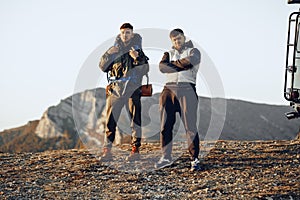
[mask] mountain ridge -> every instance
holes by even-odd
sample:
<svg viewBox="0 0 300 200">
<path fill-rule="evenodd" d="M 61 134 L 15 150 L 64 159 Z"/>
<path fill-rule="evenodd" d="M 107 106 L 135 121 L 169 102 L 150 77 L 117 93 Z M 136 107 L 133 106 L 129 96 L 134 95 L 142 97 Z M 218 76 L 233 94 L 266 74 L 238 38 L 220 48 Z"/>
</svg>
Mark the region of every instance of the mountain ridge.
<svg viewBox="0 0 300 200">
<path fill-rule="evenodd" d="M 105 117 L 105 90 L 101 87 L 78 93 L 61 100 L 57 105 L 51 106 L 44 112 L 40 120 L 29 121 L 26 125 L 0 132 L 0 151 L 5 152 L 40 151 L 51 149 L 58 149 L 79 148 L 85 145 L 95 147 L 101 146 L 104 137 Z M 203 140 L 209 129 L 213 130 L 217 130 L 217 124 L 211 124 L 212 114 L 217 112 L 211 108 L 220 101 L 226 104 L 226 113 L 224 125 L 221 134 L 213 139 L 228 140 L 288 140 L 296 138 L 299 128 L 299 124 L 297 120 L 288 121 L 283 114 L 291 110 L 289 106 L 264 104 L 235 99 L 229 99 L 202 97 L 200 95 L 198 104 L 199 110 L 199 119 L 198 126 L 200 137 Z M 159 92 L 150 97 L 142 97 L 142 105 L 143 113 L 142 122 L 144 138 L 144 142 L 159 141 L 159 117 L 158 104 Z M 129 122 L 126 113 L 122 112 L 119 122 L 119 126 L 116 144 L 126 143 L 130 141 L 130 127 L 128 127 Z M 184 140 L 184 131 L 179 119 L 175 127 L 180 137 Z M 33 141 L 38 141 L 36 147 L 31 146 Z M 32 137 L 36 138 L 32 141 Z"/>
</svg>

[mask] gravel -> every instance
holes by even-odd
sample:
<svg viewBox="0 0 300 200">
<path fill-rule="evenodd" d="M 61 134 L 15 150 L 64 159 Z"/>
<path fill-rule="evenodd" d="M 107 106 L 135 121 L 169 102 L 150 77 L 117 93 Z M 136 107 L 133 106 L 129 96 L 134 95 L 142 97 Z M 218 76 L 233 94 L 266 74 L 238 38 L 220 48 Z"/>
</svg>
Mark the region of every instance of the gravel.
<svg viewBox="0 0 300 200">
<path fill-rule="evenodd" d="M 290 141 L 218 141 L 213 148 L 208 148 L 202 143 L 201 160 L 202 171 L 189 172 L 190 164 L 188 154 L 182 145 L 174 145 L 175 163 L 170 167 L 156 170 L 152 167 L 159 157 L 159 144 L 153 143 L 143 144 L 141 151 L 142 160 L 130 163 L 124 160 L 129 152 L 130 147 L 126 145 L 119 146 L 114 148 L 114 161 L 105 164 L 99 161 L 99 150 L 75 149 L 70 150 L 48 151 L 40 153 L 18 153 L 14 154 L 0 153 L 0 199 L 300 199 L 300 141 L 295 139 Z"/>
</svg>

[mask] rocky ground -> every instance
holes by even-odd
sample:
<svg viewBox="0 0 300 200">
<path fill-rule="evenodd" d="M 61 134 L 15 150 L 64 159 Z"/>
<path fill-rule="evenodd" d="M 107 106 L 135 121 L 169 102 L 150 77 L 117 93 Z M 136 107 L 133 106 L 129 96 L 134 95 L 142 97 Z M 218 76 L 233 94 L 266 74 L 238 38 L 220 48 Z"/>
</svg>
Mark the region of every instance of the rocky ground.
<svg viewBox="0 0 300 200">
<path fill-rule="evenodd" d="M 215 144 L 211 143 L 202 144 L 201 159 L 202 170 L 197 172 L 189 172 L 189 166 L 188 155 L 183 144 L 174 145 L 174 165 L 168 168 L 157 170 L 153 170 L 153 164 L 157 161 L 159 154 L 159 144 L 143 144 L 141 151 L 142 159 L 138 162 L 130 163 L 123 160 L 128 153 L 129 145 L 114 148 L 115 160 L 109 163 L 100 163 L 99 158 L 99 152 L 95 150 L 76 150 L 50 151 L 39 153 L 20 153 L 14 154 L 0 153 L 0 199 L 300 199 L 300 140 L 286 141 L 219 141 Z"/>
</svg>

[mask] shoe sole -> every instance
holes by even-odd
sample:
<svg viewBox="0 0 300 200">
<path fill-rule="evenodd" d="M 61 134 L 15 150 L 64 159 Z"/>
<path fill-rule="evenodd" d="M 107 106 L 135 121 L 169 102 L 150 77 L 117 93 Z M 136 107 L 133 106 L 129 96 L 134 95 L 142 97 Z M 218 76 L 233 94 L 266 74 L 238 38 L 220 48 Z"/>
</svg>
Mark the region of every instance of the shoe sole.
<svg viewBox="0 0 300 200">
<path fill-rule="evenodd" d="M 172 166 L 173 164 L 174 163 L 170 163 L 168 164 L 163 165 L 159 167 L 158 168 L 155 164 L 155 168 L 157 169 L 160 169 Z"/>
<path fill-rule="evenodd" d="M 198 168 L 190 168 L 191 173 L 192 172 L 199 171 L 203 171 L 204 169 L 200 167 Z"/>
</svg>

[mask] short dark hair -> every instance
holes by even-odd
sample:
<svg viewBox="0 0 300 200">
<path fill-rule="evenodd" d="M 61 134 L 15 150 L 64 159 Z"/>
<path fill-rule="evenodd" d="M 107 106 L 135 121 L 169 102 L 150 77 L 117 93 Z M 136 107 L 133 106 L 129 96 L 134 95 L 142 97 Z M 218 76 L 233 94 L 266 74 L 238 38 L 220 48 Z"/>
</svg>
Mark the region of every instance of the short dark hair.
<svg viewBox="0 0 300 200">
<path fill-rule="evenodd" d="M 175 37 L 180 34 L 184 35 L 184 33 L 181 29 L 177 28 L 175 29 L 174 29 L 171 31 L 169 36 L 171 37 L 169 38 L 174 37 Z"/>
<path fill-rule="evenodd" d="M 120 29 L 123 29 L 128 28 L 132 30 L 133 30 L 133 26 L 129 23 L 125 23 L 121 25 Z"/>
</svg>

